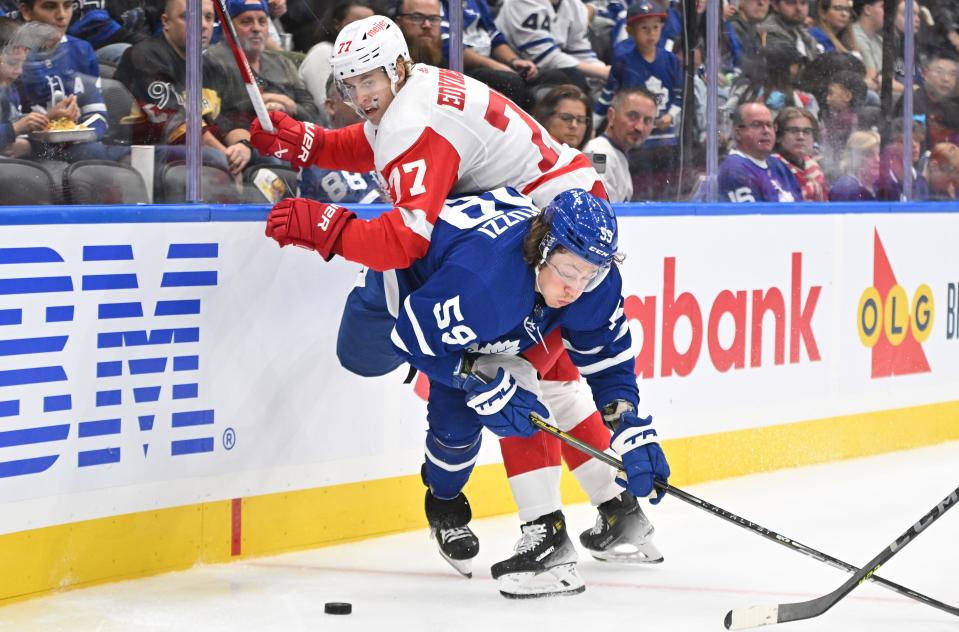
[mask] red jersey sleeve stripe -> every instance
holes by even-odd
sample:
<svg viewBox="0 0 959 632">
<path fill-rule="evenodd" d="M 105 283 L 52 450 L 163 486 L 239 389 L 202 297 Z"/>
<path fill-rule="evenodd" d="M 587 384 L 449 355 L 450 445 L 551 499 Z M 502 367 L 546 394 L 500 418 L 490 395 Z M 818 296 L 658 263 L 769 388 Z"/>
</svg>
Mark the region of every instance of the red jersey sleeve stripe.
<svg viewBox="0 0 959 632">
<path fill-rule="evenodd" d="M 371 171 L 375 169 L 374 156 L 373 151 L 366 137 L 362 122 L 339 129 L 331 130 L 325 130 L 323 145 L 314 159 L 314 164 L 322 168 L 342 170 L 360 173 Z"/>
</svg>

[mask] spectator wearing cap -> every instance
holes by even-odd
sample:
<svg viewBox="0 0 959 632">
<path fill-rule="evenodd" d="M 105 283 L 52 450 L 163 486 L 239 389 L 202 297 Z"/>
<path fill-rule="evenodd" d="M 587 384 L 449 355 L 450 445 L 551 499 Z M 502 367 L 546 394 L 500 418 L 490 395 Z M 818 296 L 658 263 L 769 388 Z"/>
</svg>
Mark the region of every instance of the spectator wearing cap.
<svg viewBox="0 0 959 632">
<path fill-rule="evenodd" d="M 586 77 L 605 80 L 609 74 L 609 66 L 601 62 L 594 51 L 588 37 L 589 14 L 585 4 L 580 0 L 503 0 L 495 24 L 515 50 L 526 59 L 535 63 L 539 71 L 557 70 L 566 74 L 565 81 L 576 85 L 585 92 L 590 92 Z"/>
<path fill-rule="evenodd" d="M 766 46 L 779 43 L 795 47 L 799 54 L 807 60 L 813 60 L 822 52 L 821 45 L 806 31 L 805 23 L 808 17 L 809 7 L 808 0 L 772 0 L 770 13 L 759 28 L 766 33 Z"/>
<path fill-rule="evenodd" d="M 627 202 L 633 199 L 633 184 L 629 166 L 628 153 L 643 144 L 654 128 L 657 110 L 656 97 L 641 87 L 624 87 L 617 92 L 607 110 L 607 124 L 603 133 L 590 141 L 583 150 L 590 158 L 604 184 L 609 195 L 610 202 Z"/>
<path fill-rule="evenodd" d="M 735 203 L 766 202 L 793 202 L 803 200 L 799 184 L 792 172 L 782 161 L 772 155 L 775 141 L 775 128 L 770 110 L 762 103 L 751 102 L 739 106 L 733 114 L 734 134 L 736 146 L 723 161 L 720 167 L 718 178 L 720 198 Z"/>
<path fill-rule="evenodd" d="M 773 156 L 783 162 L 797 179 L 804 201 L 828 201 L 828 186 L 824 172 L 816 160 L 810 156 L 818 127 L 816 117 L 806 109 L 797 107 L 786 107 L 780 111 L 776 119 L 777 136 L 776 151 Z"/>
<path fill-rule="evenodd" d="M 634 195 L 642 199 L 663 199 L 663 193 L 668 190 L 676 175 L 679 120 L 682 110 L 683 73 L 679 59 L 673 54 L 658 45 L 666 15 L 664 8 L 649 0 L 639 0 L 631 5 L 627 14 L 627 32 L 630 38 L 615 46 L 609 78 L 595 106 L 596 119 L 602 120 L 615 94 L 623 87 L 642 87 L 653 95 L 657 102 L 656 120 L 652 132 L 633 157 Z"/>
<path fill-rule="evenodd" d="M 282 54 L 267 49 L 270 17 L 268 5 L 264 0 L 228 0 L 228 10 L 240 44 L 246 54 L 267 109 L 271 111 L 281 111 L 299 120 L 312 121 L 319 119 L 319 110 L 311 94 L 299 77 L 294 63 Z M 222 97 L 227 104 L 237 105 L 239 118 L 235 127 L 247 128 L 256 116 L 229 47 L 224 40 L 210 47 L 207 54 L 230 74 L 229 85 Z"/>
</svg>

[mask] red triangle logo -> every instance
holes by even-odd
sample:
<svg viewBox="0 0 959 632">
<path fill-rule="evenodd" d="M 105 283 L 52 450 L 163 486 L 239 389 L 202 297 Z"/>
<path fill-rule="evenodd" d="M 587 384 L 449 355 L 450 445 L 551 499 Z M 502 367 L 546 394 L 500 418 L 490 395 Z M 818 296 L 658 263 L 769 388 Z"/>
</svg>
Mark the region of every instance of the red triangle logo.
<svg viewBox="0 0 959 632">
<path fill-rule="evenodd" d="M 906 334 L 899 346 L 892 345 L 883 330 L 872 350 L 872 378 L 927 372 L 931 370 L 923 350 L 912 334 L 911 317 Z M 874 262 L 873 285 L 884 302 L 890 290 L 898 283 L 877 230 L 874 230 Z"/>
</svg>

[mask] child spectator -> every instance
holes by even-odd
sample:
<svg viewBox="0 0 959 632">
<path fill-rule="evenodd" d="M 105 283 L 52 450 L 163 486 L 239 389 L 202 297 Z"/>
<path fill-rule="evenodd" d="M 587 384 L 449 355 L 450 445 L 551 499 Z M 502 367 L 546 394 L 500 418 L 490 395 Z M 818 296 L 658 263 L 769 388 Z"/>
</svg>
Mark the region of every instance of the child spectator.
<svg viewBox="0 0 959 632">
<path fill-rule="evenodd" d="M 30 153 L 30 145 L 27 140 L 18 136 L 33 131 L 41 131 L 47 128 L 49 121 L 44 114 L 33 112 L 24 115 L 21 109 L 19 95 L 13 84 L 21 74 L 27 50 L 17 42 L 16 35 L 19 26 L 14 20 L 0 16 L 0 154 L 7 157 L 19 158 Z"/>
<path fill-rule="evenodd" d="M 119 160 L 129 155 L 129 147 L 113 145 L 109 146 L 99 142 L 106 130 L 106 106 L 101 95 L 99 66 L 91 44 L 66 34 L 73 10 L 72 0 L 22 0 L 19 11 L 29 27 L 34 28 L 40 44 L 27 55 L 19 82 L 20 95 L 23 108 L 33 111 L 44 111 L 49 119 L 65 118 L 75 123 L 86 122 L 95 133 L 97 141 L 62 143 L 33 143 L 34 156 L 43 159 L 53 159 L 71 162 L 87 159 Z"/>
<path fill-rule="evenodd" d="M 634 196 L 640 199 L 665 199 L 664 194 L 674 182 L 678 164 L 678 140 L 679 118 L 682 112 L 683 73 L 679 59 L 673 54 L 658 46 L 666 13 L 661 7 L 649 0 L 640 0 L 631 6 L 627 15 L 627 31 L 630 37 L 615 48 L 609 78 L 595 108 L 595 118 L 600 120 L 605 116 L 612 98 L 621 87 L 643 87 L 657 98 L 657 116 L 654 130 L 632 158 L 631 167 L 634 177 Z"/>
<path fill-rule="evenodd" d="M 830 78 L 826 84 L 826 95 L 821 117 L 822 121 L 821 148 L 824 166 L 828 173 L 833 173 L 837 168 L 851 133 L 859 128 L 859 109 L 865 99 L 867 90 L 865 82 L 862 77 L 853 72 L 843 71 Z"/>
</svg>

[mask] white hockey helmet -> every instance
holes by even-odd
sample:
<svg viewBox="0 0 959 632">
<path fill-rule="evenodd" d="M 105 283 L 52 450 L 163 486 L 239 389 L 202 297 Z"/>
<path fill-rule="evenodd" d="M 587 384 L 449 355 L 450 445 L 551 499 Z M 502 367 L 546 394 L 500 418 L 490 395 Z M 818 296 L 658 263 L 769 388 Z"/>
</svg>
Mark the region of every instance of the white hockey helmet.
<svg viewBox="0 0 959 632">
<path fill-rule="evenodd" d="M 330 59 L 333 76 L 339 82 L 347 78 L 362 74 L 377 68 L 383 68 L 389 77 L 394 89 L 398 80 L 397 69 L 397 59 L 401 57 L 407 61 L 411 61 L 405 38 L 397 24 L 387 17 L 375 15 L 351 23 L 344 27 L 337 36 Z"/>
</svg>

